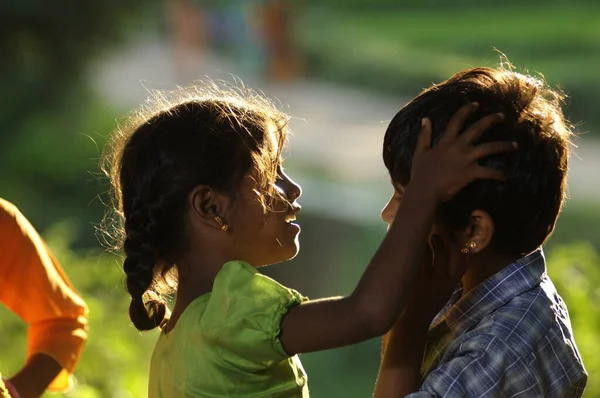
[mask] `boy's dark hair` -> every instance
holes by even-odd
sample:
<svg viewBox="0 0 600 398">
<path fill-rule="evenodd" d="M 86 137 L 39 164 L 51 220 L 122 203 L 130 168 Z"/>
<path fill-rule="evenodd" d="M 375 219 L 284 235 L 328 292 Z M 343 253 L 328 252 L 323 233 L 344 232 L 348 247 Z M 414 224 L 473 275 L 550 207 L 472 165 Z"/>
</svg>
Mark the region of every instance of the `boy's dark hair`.
<svg viewBox="0 0 600 398">
<path fill-rule="evenodd" d="M 541 246 L 553 230 L 565 196 L 566 178 L 571 132 L 560 108 L 563 98 L 561 94 L 546 87 L 544 81 L 505 69 L 475 68 L 457 73 L 449 79 L 425 90 L 396 114 L 386 131 L 383 148 L 383 159 L 393 181 L 405 185 L 409 183 L 413 154 L 423 117 L 429 117 L 433 126 L 433 146 L 444 131 L 450 119 L 459 108 L 471 102 L 479 102 L 480 108 L 467 122 L 466 127 L 485 115 L 502 111 L 506 117 L 504 121 L 485 132 L 478 143 L 494 141 L 516 141 L 519 145 L 518 151 L 486 158 L 479 163 L 506 171 L 510 179 L 503 182 L 486 180 L 474 181 L 441 208 L 440 215 L 442 222 L 451 229 L 458 229 L 466 226 L 472 211 L 478 209 L 485 211 L 493 218 L 495 225 L 492 247 L 498 252 L 513 255 L 526 254 Z"/>
<path fill-rule="evenodd" d="M 119 128 L 112 138 L 105 161 L 104 169 L 112 183 L 114 194 L 114 212 L 105 216 L 105 230 L 115 242 L 114 248 L 125 250 L 124 268 L 127 288 L 132 298 L 129 311 L 131 320 L 138 330 L 149 330 L 161 325 L 169 316 L 164 295 L 172 292 L 178 282 L 173 271 L 179 257 L 186 250 L 187 230 L 186 216 L 188 209 L 187 196 L 196 185 L 204 184 L 233 197 L 246 173 L 251 173 L 261 191 L 264 208 L 270 201 L 265 199 L 279 196 L 274 186 L 286 138 L 288 117 L 279 111 L 267 100 L 249 90 L 222 89 L 214 85 L 181 90 L 169 94 L 157 93 L 149 104 L 132 115 L 125 126 Z"/>
</svg>

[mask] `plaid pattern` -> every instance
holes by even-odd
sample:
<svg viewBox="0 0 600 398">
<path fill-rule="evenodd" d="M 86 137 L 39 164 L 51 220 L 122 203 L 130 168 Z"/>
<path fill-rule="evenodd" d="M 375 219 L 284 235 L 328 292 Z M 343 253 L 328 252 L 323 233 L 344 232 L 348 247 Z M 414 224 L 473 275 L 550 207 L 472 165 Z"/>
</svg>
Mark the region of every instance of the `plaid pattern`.
<svg viewBox="0 0 600 398">
<path fill-rule="evenodd" d="M 440 397 L 580 397 L 583 393 L 587 379 L 587 374 L 574 340 L 567 308 L 547 275 L 543 253 L 540 249 L 514 262 L 490 278 L 461 298 L 462 288 L 459 286 L 444 309 L 435 318 L 430 329 L 421 372 L 424 378 L 420 391 L 409 395 L 410 398 Z"/>
</svg>

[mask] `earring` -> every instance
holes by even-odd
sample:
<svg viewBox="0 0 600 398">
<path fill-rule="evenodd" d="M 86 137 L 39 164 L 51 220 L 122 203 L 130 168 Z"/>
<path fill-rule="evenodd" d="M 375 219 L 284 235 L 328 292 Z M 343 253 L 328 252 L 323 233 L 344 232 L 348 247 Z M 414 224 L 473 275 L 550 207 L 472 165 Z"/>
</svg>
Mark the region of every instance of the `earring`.
<svg viewBox="0 0 600 398">
<path fill-rule="evenodd" d="M 467 243 L 463 249 L 461 249 L 461 253 L 466 254 L 468 254 L 472 252 L 476 247 L 477 246 L 475 242 L 473 241 L 471 241 Z"/>
<path fill-rule="evenodd" d="M 221 217 L 217 216 L 216 215 L 215 220 L 221 227 L 221 231 L 226 233 L 229 227 L 229 226 L 222 221 Z"/>
</svg>

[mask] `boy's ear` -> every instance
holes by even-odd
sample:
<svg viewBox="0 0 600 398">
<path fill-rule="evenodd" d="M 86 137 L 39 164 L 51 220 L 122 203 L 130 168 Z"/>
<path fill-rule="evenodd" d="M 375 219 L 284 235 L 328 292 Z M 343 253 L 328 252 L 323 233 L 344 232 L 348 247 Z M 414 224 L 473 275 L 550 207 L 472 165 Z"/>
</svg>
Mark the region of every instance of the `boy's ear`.
<svg viewBox="0 0 600 398">
<path fill-rule="evenodd" d="M 207 185 L 198 185 L 191 190 L 188 196 L 188 201 L 191 215 L 195 222 L 198 222 L 220 229 L 222 225 L 215 219 L 219 216 L 223 222 L 223 219 L 229 204 L 229 198 L 225 195 L 215 190 Z"/>
<path fill-rule="evenodd" d="M 468 224 L 459 237 L 459 242 L 465 247 L 472 242 L 474 243 L 474 247 L 470 248 L 470 253 L 478 253 L 490 246 L 495 230 L 495 225 L 493 220 L 487 212 L 480 210 L 474 210 L 470 216 Z"/>
</svg>

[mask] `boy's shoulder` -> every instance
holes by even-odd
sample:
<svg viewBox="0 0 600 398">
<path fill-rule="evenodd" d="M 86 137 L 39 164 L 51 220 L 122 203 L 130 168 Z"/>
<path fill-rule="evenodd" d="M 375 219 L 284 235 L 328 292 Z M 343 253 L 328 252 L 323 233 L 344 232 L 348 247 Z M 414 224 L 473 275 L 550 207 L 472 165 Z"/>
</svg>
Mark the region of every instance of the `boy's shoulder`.
<svg viewBox="0 0 600 398">
<path fill-rule="evenodd" d="M 545 347 L 560 351 L 567 349 L 569 355 L 575 354 L 579 356 L 576 349 L 567 308 L 548 275 L 544 275 L 540 284 L 527 291 L 521 293 L 483 318 L 473 331 L 478 333 L 485 332 L 504 342 L 517 356 L 528 356 Z"/>
<path fill-rule="evenodd" d="M 514 358 L 526 357 L 542 350 L 554 349 L 579 358 L 572 332 L 571 325 L 567 308 L 547 273 L 543 251 L 539 249 L 514 262 L 488 279 L 459 300 L 447 313 L 446 317 L 457 343 L 475 339 L 480 340 L 486 336 L 492 338 L 514 354 Z"/>
<path fill-rule="evenodd" d="M 518 361 L 528 368 L 543 386 L 552 386 L 558 378 L 564 380 L 565 386 L 585 386 L 586 371 L 576 345 L 567 308 L 549 277 L 544 275 L 540 284 L 530 290 L 523 292 L 482 319 L 476 327 L 462 336 L 463 343 L 469 340 L 481 340 L 481 343 L 488 341 L 487 348 L 494 341 L 495 356 L 509 362 Z"/>
<path fill-rule="evenodd" d="M 502 395 L 511 395 L 527 391 L 536 396 L 579 397 L 585 387 L 587 375 L 573 336 L 567 308 L 547 274 L 543 252 L 539 250 L 514 262 L 465 295 L 447 310 L 442 315 L 431 331 L 426 360 L 423 369 L 431 384 L 448 382 L 470 391 L 478 391 L 483 385 L 487 395 L 496 387 L 503 391 Z M 497 380 L 507 380 L 499 388 Z"/>
</svg>

